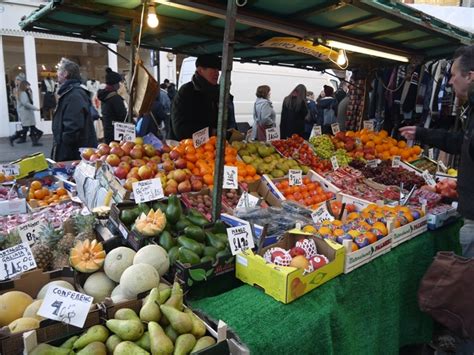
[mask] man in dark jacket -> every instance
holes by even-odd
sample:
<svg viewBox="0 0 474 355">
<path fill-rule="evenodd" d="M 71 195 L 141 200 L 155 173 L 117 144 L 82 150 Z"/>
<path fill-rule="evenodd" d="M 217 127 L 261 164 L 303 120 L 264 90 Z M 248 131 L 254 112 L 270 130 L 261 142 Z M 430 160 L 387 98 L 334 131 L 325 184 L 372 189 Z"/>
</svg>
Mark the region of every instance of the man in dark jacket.
<svg viewBox="0 0 474 355">
<path fill-rule="evenodd" d="M 210 135 L 215 135 L 217 131 L 218 108 L 219 102 L 219 87 L 218 83 L 220 66 L 220 60 L 217 56 L 211 55 L 200 55 L 196 61 L 196 71 L 191 81 L 181 86 L 172 103 L 171 116 L 171 126 L 169 132 L 169 138 L 179 140 L 191 138 L 194 133 L 208 126 Z M 233 113 L 233 105 L 229 102 L 229 111 L 227 128 L 232 128 L 236 127 L 235 120 Z"/>
<path fill-rule="evenodd" d="M 57 107 L 53 117 L 52 128 L 54 141 L 52 153 L 52 159 L 59 161 L 79 160 L 80 156 L 79 147 L 97 147 L 97 139 L 91 115 L 91 103 L 88 92 L 81 87 L 81 80 L 79 66 L 75 63 L 65 58 L 62 58 L 58 69 L 58 81 L 61 86 L 58 91 L 59 98 Z"/>
<path fill-rule="evenodd" d="M 106 68 L 106 78 L 105 76 L 106 85 L 105 89 L 98 90 L 97 96 L 101 102 L 101 109 L 104 132 L 104 141 L 108 144 L 114 140 L 114 132 L 113 121 L 124 122 L 127 115 L 127 111 L 122 97 L 116 92 L 119 90 L 122 79 L 121 75 L 113 71 L 109 68 Z"/>
<path fill-rule="evenodd" d="M 337 122 L 336 117 L 337 106 L 338 102 L 334 96 L 334 88 L 328 85 L 323 85 L 324 96 L 317 100 L 317 124 L 322 126 L 322 132 L 325 134 L 332 134 L 331 124 Z"/>
</svg>

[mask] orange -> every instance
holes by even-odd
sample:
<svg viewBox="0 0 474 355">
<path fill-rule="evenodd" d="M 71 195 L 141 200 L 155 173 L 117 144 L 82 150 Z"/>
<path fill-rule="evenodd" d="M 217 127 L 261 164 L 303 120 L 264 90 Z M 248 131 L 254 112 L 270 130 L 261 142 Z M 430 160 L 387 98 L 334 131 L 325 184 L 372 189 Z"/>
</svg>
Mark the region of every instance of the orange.
<svg viewBox="0 0 474 355">
<path fill-rule="evenodd" d="M 38 190 L 42 188 L 42 183 L 40 181 L 34 180 L 36 181 L 31 182 L 30 187 L 31 190 Z"/>
<path fill-rule="evenodd" d="M 34 193 L 34 192 L 30 190 L 30 193 L 29 191 L 27 199 L 30 200 L 34 199 L 35 198 Z"/>
<path fill-rule="evenodd" d="M 42 190 L 44 189 L 39 189 L 34 191 L 34 198 L 40 200 L 42 200 L 46 195 L 44 191 Z"/>
<path fill-rule="evenodd" d="M 186 163 L 186 168 L 190 170 L 193 170 L 195 166 L 193 162 L 189 161 Z"/>
<path fill-rule="evenodd" d="M 192 153 L 188 153 L 190 154 L 186 154 L 185 159 L 189 161 L 194 163 L 198 160 L 196 154 Z"/>
<path fill-rule="evenodd" d="M 238 169 L 238 175 L 239 177 L 243 177 L 247 176 L 247 172 L 246 169 Z"/>
<path fill-rule="evenodd" d="M 67 195 L 67 190 L 64 188 L 59 188 L 56 190 L 56 194 L 59 196 Z"/>
<path fill-rule="evenodd" d="M 379 132 L 379 136 L 383 138 L 388 137 L 388 132 L 384 130 L 382 130 Z"/>
<path fill-rule="evenodd" d="M 39 201 L 38 204 L 39 207 L 43 207 L 48 206 L 48 203 L 44 201 Z"/>
<path fill-rule="evenodd" d="M 370 141 L 366 143 L 366 147 L 368 148 L 372 148 L 375 147 L 375 143 L 374 141 Z"/>
<path fill-rule="evenodd" d="M 416 145 L 412 147 L 412 151 L 414 155 L 419 155 L 421 152 L 422 151 L 420 146 Z"/>
<path fill-rule="evenodd" d="M 195 154 L 196 152 L 196 150 L 193 145 L 189 145 L 185 147 L 185 153 L 188 154 Z"/>
<path fill-rule="evenodd" d="M 382 154 L 382 159 L 385 160 L 389 160 L 390 158 L 390 156 L 389 151 L 388 153 L 387 151 Z"/>
<path fill-rule="evenodd" d="M 199 168 L 195 167 L 196 168 L 193 168 L 191 172 L 192 172 L 193 175 L 201 175 L 200 172 Z"/>
<path fill-rule="evenodd" d="M 210 174 L 206 174 L 203 176 L 203 180 L 205 184 L 209 185 L 213 184 L 213 176 Z"/>
<path fill-rule="evenodd" d="M 256 172 L 256 169 L 251 165 L 247 165 L 246 168 L 247 175 L 251 176 L 255 176 Z M 288 182 L 287 180 L 284 181 Z"/>
<path fill-rule="evenodd" d="M 230 164 L 235 163 L 236 159 L 236 157 L 232 155 L 226 155 L 225 158 L 225 162 L 226 164 Z"/>
<path fill-rule="evenodd" d="M 397 155 L 399 153 L 399 149 L 395 146 L 394 146 L 390 148 L 390 154 L 393 155 Z"/>
<path fill-rule="evenodd" d="M 193 140 L 191 139 L 186 139 L 181 142 L 186 146 L 190 146 L 194 147 Z"/>
<path fill-rule="evenodd" d="M 407 145 L 405 141 L 399 141 L 398 144 L 398 148 L 405 148 Z"/>
<path fill-rule="evenodd" d="M 215 149 L 215 147 L 211 144 L 209 143 L 205 143 L 204 146 L 203 145 L 205 151 L 214 151 Z"/>
<path fill-rule="evenodd" d="M 401 151 L 401 154 L 400 154 L 403 160 L 407 160 L 410 156 L 410 151 L 406 149 L 405 149 Z"/>
<path fill-rule="evenodd" d="M 60 201 L 67 200 L 69 199 L 69 196 L 65 195 L 61 196 L 60 197 L 59 199 Z"/>
</svg>

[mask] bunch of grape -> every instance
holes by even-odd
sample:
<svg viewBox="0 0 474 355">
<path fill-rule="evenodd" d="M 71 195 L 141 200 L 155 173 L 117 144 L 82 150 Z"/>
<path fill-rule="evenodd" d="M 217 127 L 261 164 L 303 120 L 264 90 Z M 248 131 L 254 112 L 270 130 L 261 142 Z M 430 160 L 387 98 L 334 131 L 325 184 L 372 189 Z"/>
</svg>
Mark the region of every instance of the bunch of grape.
<svg viewBox="0 0 474 355">
<path fill-rule="evenodd" d="M 352 160 L 352 159 L 347 153 L 344 149 L 337 149 L 335 153 L 338 163 L 340 167 L 344 167 L 348 165 Z"/>
<path fill-rule="evenodd" d="M 311 138 L 310 138 L 309 142 L 313 145 L 315 153 L 320 157 L 324 159 L 330 159 L 334 154 L 334 146 L 332 142 L 330 137 L 327 135 L 322 135 L 320 136 L 315 136 Z"/>
</svg>

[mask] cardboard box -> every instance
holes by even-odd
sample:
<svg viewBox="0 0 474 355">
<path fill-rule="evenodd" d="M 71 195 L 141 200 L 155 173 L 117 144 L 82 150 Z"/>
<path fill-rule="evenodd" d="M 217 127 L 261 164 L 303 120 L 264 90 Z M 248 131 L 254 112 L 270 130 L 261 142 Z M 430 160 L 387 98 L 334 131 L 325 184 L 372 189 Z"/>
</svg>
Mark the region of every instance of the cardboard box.
<svg viewBox="0 0 474 355">
<path fill-rule="evenodd" d="M 219 216 L 221 220 L 231 227 L 234 227 L 249 224 L 249 222 L 245 220 L 239 218 L 225 213 L 223 213 Z M 254 233 L 254 237 L 255 245 L 259 245 L 259 241 L 263 231 L 263 226 L 254 223 L 253 227 Z M 273 244 L 277 242 L 277 235 L 267 235 L 264 242 L 263 246 L 267 246 Z"/>
<path fill-rule="evenodd" d="M 43 153 L 36 153 L 11 162 L 11 164 L 18 164 L 20 169 L 20 174 L 16 178 L 18 179 L 23 178 L 33 173 L 42 171 L 48 169 L 48 164 L 45 157 Z"/>
<path fill-rule="evenodd" d="M 27 212 L 27 206 L 26 199 L 24 198 L 14 198 L 16 199 L 0 201 L 0 215 L 10 215 L 23 214 Z"/>
<path fill-rule="evenodd" d="M 439 228 L 456 220 L 461 217 L 457 212 L 457 208 L 455 208 L 450 205 L 446 205 L 445 208 L 441 208 L 438 206 L 428 212 L 427 217 L 428 230 L 434 230 Z"/>
<path fill-rule="evenodd" d="M 236 277 L 248 284 L 257 286 L 263 289 L 265 293 L 279 301 L 286 304 L 291 302 L 342 273 L 344 268 L 344 260 L 345 252 L 344 247 L 334 242 L 296 230 L 292 230 L 284 235 L 278 242 L 274 244 L 262 249 L 259 254 L 255 254 L 250 250 L 240 253 L 236 255 Z M 311 273 L 304 275 L 303 270 L 292 267 L 287 267 L 279 266 L 266 262 L 263 256 L 266 250 L 273 247 L 280 247 L 287 250 L 293 247 L 299 237 L 312 238 L 315 242 L 319 253 L 324 254 L 330 261 L 328 264 Z"/>
<path fill-rule="evenodd" d="M 428 221 L 426 215 L 410 223 L 395 229 L 391 230 L 390 222 L 388 227 L 391 231 L 389 233 L 392 237 L 392 247 L 395 247 L 425 232 L 428 228 Z"/>
<path fill-rule="evenodd" d="M 274 194 L 270 192 L 269 187 L 266 181 L 259 179 L 261 180 L 250 182 L 252 183 L 247 183 L 247 192 L 253 196 L 258 197 L 262 199 L 270 206 L 280 206 L 281 202 Z"/>
<path fill-rule="evenodd" d="M 365 208 L 369 205 L 375 203 L 369 201 L 340 192 L 337 197 L 337 199 L 343 203 L 349 204 L 353 204 L 356 208 L 357 210 L 361 210 Z"/>
<path fill-rule="evenodd" d="M 358 250 L 348 253 L 346 249 L 344 268 L 344 273 L 346 274 L 358 268 L 382 255 L 390 251 L 392 247 L 392 236 L 393 235 L 389 234 L 376 242 Z"/>
</svg>

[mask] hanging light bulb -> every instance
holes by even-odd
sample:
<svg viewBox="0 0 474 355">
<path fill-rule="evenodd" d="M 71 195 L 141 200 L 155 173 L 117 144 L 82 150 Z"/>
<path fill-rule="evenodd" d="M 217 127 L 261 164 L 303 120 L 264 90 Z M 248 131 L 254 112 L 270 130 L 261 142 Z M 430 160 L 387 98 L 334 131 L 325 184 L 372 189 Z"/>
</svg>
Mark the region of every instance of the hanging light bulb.
<svg viewBox="0 0 474 355">
<path fill-rule="evenodd" d="M 346 64 L 347 63 L 347 59 L 346 54 L 344 49 L 340 49 L 338 52 L 338 55 L 336 63 L 340 66 L 342 66 Z"/>
<path fill-rule="evenodd" d="M 156 13 L 155 7 L 154 3 L 150 4 L 148 8 L 147 23 L 150 28 L 156 28 L 159 24 L 159 20 Z"/>
</svg>

